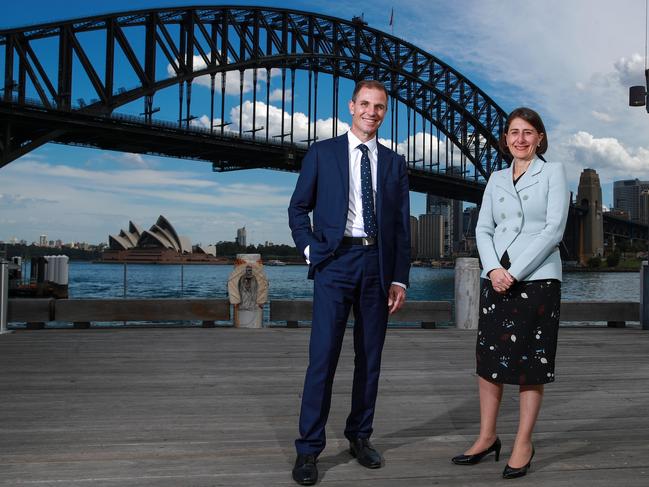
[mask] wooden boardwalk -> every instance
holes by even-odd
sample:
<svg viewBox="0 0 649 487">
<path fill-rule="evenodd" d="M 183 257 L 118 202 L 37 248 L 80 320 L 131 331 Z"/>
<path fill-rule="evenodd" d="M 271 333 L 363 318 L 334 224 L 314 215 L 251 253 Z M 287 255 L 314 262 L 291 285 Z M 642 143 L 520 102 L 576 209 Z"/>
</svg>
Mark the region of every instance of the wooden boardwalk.
<svg viewBox="0 0 649 487">
<path fill-rule="evenodd" d="M 293 486 L 290 473 L 294 457 L 293 448 L 309 333 L 306 329 L 156 329 L 20 331 L 0 337 L 0 486 L 158 486 L 162 487 L 245 486 Z M 505 455 L 498 464 L 492 458 L 474 467 L 452 466 L 450 458 L 468 446 L 478 428 L 478 406 L 473 368 L 474 333 L 454 330 L 389 330 L 386 346 L 373 441 L 386 458 L 385 468 L 365 470 L 348 455 L 342 431 L 349 406 L 352 363 L 352 336 L 347 334 L 334 388 L 332 412 L 328 425 L 328 445 L 319 460 L 321 485 L 383 487 L 524 485 L 529 486 L 649 486 L 649 332 L 636 329 L 561 329 L 555 383 L 548 386 L 535 440 L 536 455 L 531 476 L 505 482 L 500 476 L 513 441 L 517 419 L 517 388 L 507 387 L 499 427 Z"/>
</svg>

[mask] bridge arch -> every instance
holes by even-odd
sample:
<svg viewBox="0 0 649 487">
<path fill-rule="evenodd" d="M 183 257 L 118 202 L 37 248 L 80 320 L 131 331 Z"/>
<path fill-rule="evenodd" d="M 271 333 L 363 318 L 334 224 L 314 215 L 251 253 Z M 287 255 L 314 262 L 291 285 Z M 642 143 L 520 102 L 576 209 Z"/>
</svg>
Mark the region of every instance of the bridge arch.
<svg viewBox="0 0 649 487">
<path fill-rule="evenodd" d="M 369 26 L 360 19 L 346 20 L 324 15 L 288 9 L 264 7 L 207 6 L 155 9 L 116 13 L 0 31 L 0 49 L 4 51 L 4 79 L 0 104 L 7 114 L 10 106 L 39 105 L 42 109 L 96 116 L 109 116 L 118 108 L 139 99 L 144 100 L 144 115 L 151 123 L 155 93 L 177 84 L 187 103 L 186 121 L 190 119 L 189 106 L 192 82 L 202 76 L 211 76 L 213 98 L 215 77 L 220 73 L 239 71 L 242 85 L 244 70 L 282 70 L 282 84 L 296 69 L 309 72 L 309 89 L 320 73 L 332 76 L 335 90 L 341 77 L 352 80 L 371 78 L 384 82 L 395 105 L 401 103 L 408 111 L 408 132 L 411 126 L 410 113 L 419 117 L 452 143 L 473 166 L 473 171 L 461 170 L 462 180 L 480 189 L 493 170 L 501 169 L 507 161 L 497 145 L 506 113 L 474 83 L 446 63 L 410 43 Z M 27 130 L 20 126 L 15 129 L 6 124 L 0 147 L 1 166 L 46 142 L 70 139 L 50 126 Z M 74 106 L 73 57 L 81 65 L 96 94 L 96 101 L 82 106 Z M 128 90 L 116 89 L 115 46 L 120 48 L 139 81 L 138 86 Z M 83 44 L 83 35 L 88 32 L 100 32 L 106 39 L 105 65 L 102 72 L 89 60 L 88 47 Z M 58 57 L 55 70 L 48 72 L 32 47 L 33 43 L 50 38 L 58 39 Z M 164 56 L 173 70 L 173 76 L 162 78 L 156 76 L 156 56 Z M 145 38 L 140 45 L 127 37 L 124 31 L 131 27 L 143 29 Z M 435 172 L 433 167 L 412 159 L 410 171 Z M 392 141 L 397 140 L 399 119 L 398 114 L 391 127 Z M 25 94 L 29 84 L 37 94 L 37 101 L 30 101 Z"/>
</svg>

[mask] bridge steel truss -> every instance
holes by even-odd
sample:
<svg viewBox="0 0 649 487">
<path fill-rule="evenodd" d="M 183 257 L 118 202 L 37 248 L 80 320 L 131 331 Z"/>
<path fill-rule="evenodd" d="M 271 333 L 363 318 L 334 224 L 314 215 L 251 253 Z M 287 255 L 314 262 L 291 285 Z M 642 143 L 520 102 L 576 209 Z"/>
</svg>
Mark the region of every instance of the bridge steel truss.
<svg viewBox="0 0 649 487">
<path fill-rule="evenodd" d="M 339 79 L 377 79 L 384 83 L 390 94 L 390 136 L 394 147 L 406 124 L 406 152 L 413 190 L 478 202 L 488 175 L 508 163 L 497 145 L 507 114 L 478 87 L 441 60 L 403 40 L 368 26 L 360 19 L 347 20 L 311 13 L 275 8 L 218 6 L 159 9 L 127 12 L 0 31 L 0 50 L 4 51 L 4 82 L 0 89 L 0 168 L 48 141 L 212 161 L 216 170 L 246 169 L 254 166 L 297 171 L 307 146 L 315 140 L 318 111 L 318 81 L 321 74 L 332 76 L 332 136 L 337 133 Z M 240 119 L 238 134 L 225 129 L 225 75 L 220 75 L 221 89 L 215 86 L 218 73 L 240 72 L 240 101 L 244 92 L 244 71 L 254 70 L 253 100 L 265 101 L 268 112 L 271 69 L 281 71 L 282 94 L 281 109 L 290 113 L 290 123 L 282 116 L 280 134 L 271 134 L 268 127 L 256 127 L 254 112 L 251 130 L 244 133 Z M 208 75 L 211 79 L 210 128 L 201 130 L 190 124 L 192 84 L 197 77 Z M 296 69 L 308 72 L 308 140 L 294 140 L 293 122 Z M 154 97 L 157 91 L 175 85 L 179 87 L 177 124 L 154 121 Z M 80 65 L 96 94 L 92 101 L 74 104 L 73 65 Z M 121 84 L 116 78 L 116 46 L 122 51 L 140 83 L 133 89 L 115 88 Z M 84 45 L 83 33 L 93 31 L 105 36 L 105 66 L 96 66 L 90 59 L 88 45 Z M 48 37 L 59 45 L 55 70 L 47 70 L 32 44 Z M 144 118 L 118 116 L 114 110 L 142 98 Z M 156 56 L 162 55 L 173 70 L 172 77 L 156 78 Z M 144 42 L 135 44 L 125 33 L 128 27 L 144 28 Z M 426 135 L 419 153 L 411 137 L 418 131 Z M 220 125 L 214 125 L 217 90 L 221 97 Z M 258 74 L 263 71 L 266 89 L 257 94 Z M 38 99 L 28 97 L 28 84 Z M 290 86 L 290 101 L 285 93 Z"/>
</svg>

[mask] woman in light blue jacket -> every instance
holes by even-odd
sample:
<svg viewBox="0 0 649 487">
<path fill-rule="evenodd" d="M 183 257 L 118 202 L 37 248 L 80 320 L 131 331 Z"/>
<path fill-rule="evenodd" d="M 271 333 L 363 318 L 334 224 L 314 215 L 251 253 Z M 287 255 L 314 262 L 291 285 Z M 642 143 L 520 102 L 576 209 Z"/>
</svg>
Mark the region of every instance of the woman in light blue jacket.
<svg viewBox="0 0 649 487">
<path fill-rule="evenodd" d="M 569 207 L 569 195 L 563 164 L 546 162 L 541 155 L 547 150 L 547 134 L 540 116 L 532 109 L 521 107 L 509 114 L 500 143 L 501 149 L 514 158 L 509 168 L 492 173 L 485 190 L 476 229 L 476 240 L 483 269 L 479 326 L 476 348 L 477 370 L 479 385 L 481 423 L 479 437 L 465 453 L 451 459 L 457 465 L 473 465 L 493 451 L 497 461 L 502 447 L 496 431 L 497 417 L 505 383 L 519 385 L 520 411 L 518 430 L 509 460 L 503 472 L 503 478 L 516 478 L 527 474 L 533 456 L 532 433 L 540 409 L 545 383 L 554 382 L 554 364 L 559 323 L 562 269 L 559 248 L 563 235 Z"/>
</svg>

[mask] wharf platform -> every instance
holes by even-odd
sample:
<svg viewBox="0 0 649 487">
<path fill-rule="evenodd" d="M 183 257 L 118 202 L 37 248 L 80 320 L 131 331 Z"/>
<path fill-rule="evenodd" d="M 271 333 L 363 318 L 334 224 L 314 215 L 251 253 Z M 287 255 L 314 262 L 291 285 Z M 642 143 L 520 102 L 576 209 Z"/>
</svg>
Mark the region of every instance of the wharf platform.
<svg viewBox="0 0 649 487">
<path fill-rule="evenodd" d="M 0 486 L 182 487 L 227 486 L 294 486 L 291 476 L 301 390 L 307 359 L 308 329 L 157 328 L 141 329 L 112 329 L 19 331 L 0 337 Z M 466 449 L 478 431 L 478 401 L 474 371 L 475 332 L 456 330 L 389 329 L 385 348 L 373 443 L 385 456 L 385 466 L 377 470 L 364 469 L 350 456 L 342 433 L 349 408 L 353 361 L 352 335 L 348 329 L 335 382 L 331 413 L 327 428 L 328 444 L 319 461 L 320 485 L 366 487 L 473 486 L 649 486 L 649 332 L 634 328 L 599 328 L 561 328 L 557 362 L 557 382 L 548 385 L 535 437 L 536 454 L 528 477 L 506 481 L 500 477 L 512 446 L 518 415 L 517 386 L 506 386 L 499 425 L 504 454 L 497 464 L 492 455 L 476 466 L 461 467 L 451 464 L 450 458 Z"/>
</svg>

